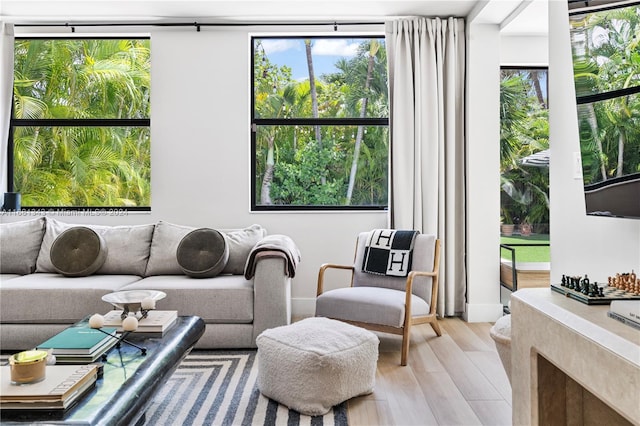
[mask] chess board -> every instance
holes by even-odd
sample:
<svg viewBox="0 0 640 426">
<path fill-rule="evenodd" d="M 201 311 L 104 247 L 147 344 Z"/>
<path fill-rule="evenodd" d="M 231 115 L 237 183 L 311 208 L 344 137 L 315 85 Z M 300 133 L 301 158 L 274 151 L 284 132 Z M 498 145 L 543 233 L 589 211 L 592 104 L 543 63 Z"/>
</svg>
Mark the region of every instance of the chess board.
<svg viewBox="0 0 640 426">
<path fill-rule="evenodd" d="M 551 289 L 568 297 L 589 305 L 605 305 L 609 304 L 614 300 L 640 300 L 640 295 L 636 295 L 614 287 L 604 286 L 603 289 L 604 297 L 597 296 L 593 297 L 586 295 L 582 293 L 557 284 L 551 283 Z"/>
</svg>

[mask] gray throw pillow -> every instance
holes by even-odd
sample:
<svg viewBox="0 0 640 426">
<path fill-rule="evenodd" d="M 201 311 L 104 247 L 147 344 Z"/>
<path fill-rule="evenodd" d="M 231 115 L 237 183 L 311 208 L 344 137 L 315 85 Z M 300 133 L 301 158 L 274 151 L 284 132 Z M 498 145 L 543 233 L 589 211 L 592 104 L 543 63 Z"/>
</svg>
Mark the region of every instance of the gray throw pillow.
<svg viewBox="0 0 640 426">
<path fill-rule="evenodd" d="M 164 275 L 182 275 L 183 271 L 177 261 L 176 252 L 178 246 L 183 237 L 197 228 L 188 226 L 178 225 L 160 220 L 155 227 L 151 244 L 149 260 L 146 269 L 145 276 Z M 256 223 L 248 227 L 240 229 L 218 229 L 226 238 L 226 242 L 229 247 L 229 260 L 221 273 L 242 275 L 250 252 L 257 242 L 267 235 L 266 229 Z"/>
<path fill-rule="evenodd" d="M 16 274 L 25 275 L 35 272 L 38 255 L 45 231 L 45 219 L 42 217 L 36 219 L 17 222 L 0 224 L 0 273 L 5 274 Z"/>
<path fill-rule="evenodd" d="M 115 226 L 70 224 L 48 217 L 46 221 L 46 229 L 38 257 L 36 272 L 57 272 L 51 263 L 50 254 L 52 244 L 57 236 L 67 229 L 78 226 L 84 226 L 90 228 L 103 237 L 108 249 L 106 259 L 103 265 L 96 273 L 101 274 L 130 275 L 143 276 L 147 265 L 154 226 L 153 224 L 143 225 L 131 225 Z"/>
<path fill-rule="evenodd" d="M 229 274 L 244 274 L 245 266 L 249 255 L 254 246 L 263 238 L 267 235 L 267 230 L 256 223 L 246 228 L 234 230 L 220 230 L 225 234 L 229 248 L 229 260 L 222 273 Z"/>
<path fill-rule="evenodd" d="M 178 263 L 185 274 L 192 277 L 199 278 L 207 278 L 214 277 L 220 273 L 224 268 L 229 258 L 229 248 L 223 235 L 219 232 L 213 229 L 207 228 L 201 228 L 190 232 L 182 238 L 177 249 L 176 256 Z"/>
<path fill-rule="evenodd" d="M 65 276 L 72 277 L 81 277 L 90 275 L 96 272 L 104 263 L 107 257 L 107 249 L 106 244 L 102 236 L 90 228 L 84 227 L 73 227 L 61 233 L 54 241 L 51 247 L 50 256 L 53 267 L 59 273 Z"/>
<path fill-rule="evenodd" d="M 178 245 L 184 236 L 197 228 L 178 225 L 163 221 L 159 221 L 155 226 L 152 239 L 149 258 L 146 269 L 145 276 L 166 275 L 182 275 L 183 273 L 176 259 L 176 253 Z"/>
</svg>

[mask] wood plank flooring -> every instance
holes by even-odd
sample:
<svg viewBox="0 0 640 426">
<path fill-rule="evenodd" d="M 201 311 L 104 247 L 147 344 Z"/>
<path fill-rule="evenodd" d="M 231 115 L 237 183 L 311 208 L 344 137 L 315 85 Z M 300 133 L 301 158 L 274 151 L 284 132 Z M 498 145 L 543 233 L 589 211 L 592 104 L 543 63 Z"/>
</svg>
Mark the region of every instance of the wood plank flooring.
<svg viewBox="0 0 640 426">
<path fill-rule="evenodd" d="M 352 399 L 348 404 L 349 425 L 354 426 L 393 425 L 465 425 L 511 425 L 511 388 L 489 333 L 491 323 L 467 323 L 459 318 L 446 318 L 439 321 L 443 335 L 438 338 L 428 324 L 413 327 L 408 365 L 404 367 L 400 366 L 401 336 L 377 333 L 380 343 L 375 389 L 372 394 Z"/>
</svg>

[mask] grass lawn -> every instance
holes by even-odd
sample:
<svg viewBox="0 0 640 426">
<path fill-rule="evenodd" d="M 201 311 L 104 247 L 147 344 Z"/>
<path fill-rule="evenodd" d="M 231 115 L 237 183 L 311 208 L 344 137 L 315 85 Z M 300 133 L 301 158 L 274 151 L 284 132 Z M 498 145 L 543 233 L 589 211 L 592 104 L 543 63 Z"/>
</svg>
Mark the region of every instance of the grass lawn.
<svg viewBox="0 0 640 426">
<path fill-rule="evenodd" d="M 540 247 L 513 247 L 516 251 L 516 262 L 550 262 L 550 246 L 542 246 Z M 501 236 L 501 244 L 549 244 L 549 234 L 533 234 L 527 237 L 515 235 L 509 237 Z M 501 248 L 501 257 L 508 260 L 511 260 L 511 253 L 508 249 Z"/>
</svg>

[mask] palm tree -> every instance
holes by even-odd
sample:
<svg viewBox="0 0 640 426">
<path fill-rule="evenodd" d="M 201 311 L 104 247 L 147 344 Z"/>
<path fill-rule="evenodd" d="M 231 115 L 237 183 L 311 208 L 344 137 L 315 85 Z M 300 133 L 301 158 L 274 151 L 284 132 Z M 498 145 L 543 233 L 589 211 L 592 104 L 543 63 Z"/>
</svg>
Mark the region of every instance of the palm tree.
<svg viewBox="0 0 640 426">
<path fill-rule="evenodd" d="M 65 119 L 104 118 L 149 118 L 149 40 L 16 40 L 15 50 L 14 116 L 18 119 L 60 118 Z M 59 127 L 16 127 L 14 134 L 14 185 L 23 195 L 23 206 L 105 206 L 150 205 L 149 132 L 142 128 L 85 127 L 73 124 Z"/>
<path fill-rule="evenodd" d="M 365 95 L 361 100 L 360 112 L 359 116 L 362 118 L 366 117 L 367 105 L 369 98 L 369 92 L 374 66 L 375 58 L 380 46 L 377 40 L 373 39 L 370 44 L 367 63 L 367 70 L 365 78 L 364 89 Z M 360 151 L 360 146 L 362 141 L 364 129 L 362 125 L 358 125 L 357 134 L 355 143 L 353 156 L 345 204 L 349 205 L 351 202 L 356 176 Z"/>
</svg>

